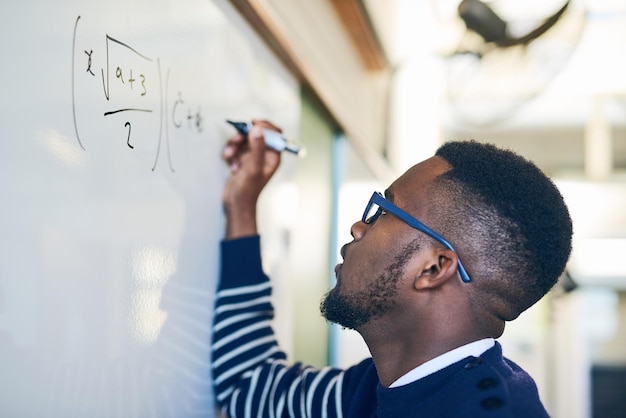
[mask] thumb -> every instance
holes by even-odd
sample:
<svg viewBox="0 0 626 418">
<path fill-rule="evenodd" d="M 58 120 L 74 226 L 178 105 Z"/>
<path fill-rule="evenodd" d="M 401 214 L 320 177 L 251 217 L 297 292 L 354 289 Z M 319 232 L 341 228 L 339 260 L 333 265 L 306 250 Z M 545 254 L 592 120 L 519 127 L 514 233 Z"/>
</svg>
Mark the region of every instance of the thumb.
<svg viewBox="0 0 626 418">
<path fill-rule="evenodd" d="M 266 145 L 264 136 L 267 128 L 257 125 L 251 129 L 249 136 L 250 158 L 253 162 L 253 170 L 256 171 L 260 174 L 267 180 L 272 176 L 277 169 L 280 162 L 281 157 L 279 152 L 269 149 Z"/>
<path fill-rule="evenodd" d="M 250 130 L 248 139 L 249 143 L 251 157 L 257 164 L 257 166 L 262 166 L 266 147 L 264 137 L 264 131 L 262 127 L 258 126 L 252 126 L 254 127 Z"/>
</svg>

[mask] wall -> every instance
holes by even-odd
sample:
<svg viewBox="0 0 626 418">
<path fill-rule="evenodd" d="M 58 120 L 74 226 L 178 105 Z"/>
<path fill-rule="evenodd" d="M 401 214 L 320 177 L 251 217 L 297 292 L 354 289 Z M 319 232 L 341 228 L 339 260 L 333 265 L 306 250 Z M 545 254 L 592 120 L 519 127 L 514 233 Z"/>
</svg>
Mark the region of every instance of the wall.
<svg viewBox="0 0 626 418">
<path fill-rule="evenodd" d="M 291 251 L 290 263 L 291 286 L 293 290 L 293 299 L 291 303 L 293 311 L 294 341 L 294 360 L 320 367 L 328 366 L 328 325 L 320 314 L 319 305 L 323 295 L 328 290 L 332 271 L 329 261 L 332 207 L 332 151 L 333 131 L 329 122 L 320 111 L 320 107 L 307 93 L 302 98 L 301 135 L 300 139 L 306 147 L 306 157 L 299 160 L 295 169 L 294 184 L 296 191 L 297 204 L 293 213 L 294 221 L 290 243 Z"/>
</svg>

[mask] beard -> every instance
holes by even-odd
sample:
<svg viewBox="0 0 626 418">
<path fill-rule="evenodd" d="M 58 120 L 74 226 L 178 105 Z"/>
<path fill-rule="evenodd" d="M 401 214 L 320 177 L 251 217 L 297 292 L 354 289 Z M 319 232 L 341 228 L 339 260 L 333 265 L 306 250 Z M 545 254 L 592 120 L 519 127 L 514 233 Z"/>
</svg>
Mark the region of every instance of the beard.
<svg viewBox="0 0 626 418">
<path fill-rule="evenodd" d="M 399 282 L 405 266 L 415 251 L 419 249 L 418 240 L 414 240 L 401 251 L 379 277 L 370 284 L 367 289 L 355 292 L 347 293 L 341 291 L 341 270 L 338 271 L 337 285 L 325 295 L 320 305 L 320 311 L 326 320 L 336 323 L 342 327 L 356 330 L 374 319 L 382 316 L 395 306 Z"/>
</svg>

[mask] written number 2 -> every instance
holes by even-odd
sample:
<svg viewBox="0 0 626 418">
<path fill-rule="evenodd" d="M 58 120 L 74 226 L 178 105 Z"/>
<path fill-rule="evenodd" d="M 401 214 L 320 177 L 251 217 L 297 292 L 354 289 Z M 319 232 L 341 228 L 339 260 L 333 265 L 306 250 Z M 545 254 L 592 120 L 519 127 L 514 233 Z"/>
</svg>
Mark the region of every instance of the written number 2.
<svg viewBox="0 0 626 418">
<path fill-rule="evenodd" d="M 125 127 L 129 127 L 128 128 L 127 145 L 132 149 L 134 148 L 134 146 L 130 144 L 131 125 L 131 123 L 127 121 L 125 124 Z"/>
</svg>

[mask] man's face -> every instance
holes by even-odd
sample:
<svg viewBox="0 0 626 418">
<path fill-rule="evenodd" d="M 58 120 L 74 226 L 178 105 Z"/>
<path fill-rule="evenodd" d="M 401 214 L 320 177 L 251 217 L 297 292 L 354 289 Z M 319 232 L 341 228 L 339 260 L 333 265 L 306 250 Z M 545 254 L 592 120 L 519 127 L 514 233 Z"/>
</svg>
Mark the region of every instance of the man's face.
<svg viewBox="0 0 626 418">
<path fill-rule="evenodd" d="M 398 311 L 398 304 L 407 288 L 407 268 L 412 258 L 419 250 L 419 244 L 424 237 L 422 233 L 412 228 L 391 214 L 383 214 L 374 222 L 368 225 L 360 221 L 352 225 L 351 232 L 354 239 L 351 243 L 344 245 L 341 251 L 344 261 L 335 268 L 337 284 L 326 296 L 321 305 L 321 311 L 326 319 L 348 328 L 357 329 L 373 320 Z M 438 157 L 433 157 L 411 168 L 393 183 L 386 192 L 386 197 L 398 206 L 417 218 L 427 223 L 428 219 L 423 218 L 428 200 L 425 191 L 432 180 L 450 168 L 446 161 Z"/>
<path fill-rule="evenodd" d="M 332 290 L 328 292 L 323 301 L 321 307 L 322 314 L 328 320 L 350 329 L 356 329 L 362 325 L 366 324 L 372 319 L 383 315 L 393 308 L 398 290 L 398 282 L 409 259 L 419 247 L 418 242 L 413 242 L 397 255 L 396 259 L 387 266 L 379 276 L 368 283 L 364 289 L 351 291 L 342 291 L 343 276 L 341 264 L 336 269 L 337 284 Z"/>
</svg>

